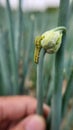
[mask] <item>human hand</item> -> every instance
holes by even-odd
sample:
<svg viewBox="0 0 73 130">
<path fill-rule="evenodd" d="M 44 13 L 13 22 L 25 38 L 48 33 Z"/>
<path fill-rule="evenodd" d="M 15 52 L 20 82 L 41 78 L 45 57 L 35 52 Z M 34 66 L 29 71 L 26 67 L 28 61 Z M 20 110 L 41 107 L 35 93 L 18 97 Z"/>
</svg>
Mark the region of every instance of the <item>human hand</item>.
<svg viewBox="0 0 73 130">
<path fill-rule="evenodd" d="M 45 105 L 43 106 L 44 114 L 44 118 L 40 117 L 41 116 L 36 115 L 36 111 L 37 101 L 36 99 L 28 96 L 16 96 L 12 97 L 8 96 L 10 97 L 0 97 L 0 130 L 46 130 L 46 126 L 45 119 L 47 116 L 49 112 L 50 114 L 50 107 L 49 109 L 47 105 Z"/>
</svg>

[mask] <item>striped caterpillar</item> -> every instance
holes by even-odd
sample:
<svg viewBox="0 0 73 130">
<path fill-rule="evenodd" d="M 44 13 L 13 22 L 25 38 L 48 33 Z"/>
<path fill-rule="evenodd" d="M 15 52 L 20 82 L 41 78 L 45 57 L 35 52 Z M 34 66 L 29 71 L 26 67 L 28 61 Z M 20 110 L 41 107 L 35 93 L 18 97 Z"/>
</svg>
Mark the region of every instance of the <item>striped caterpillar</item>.
<svg viewBox="0 0 73 130">
<path fill-rule="evenodd" d="M 42 47 L 41 44 L 41 40 L 45 37 L 38 36 L 38 38 L 37 36 L 35 40 L 35 44 L 34 57 L 34 62 L 37 64 L 39 60 L 39 55 Z"/>
</svg>

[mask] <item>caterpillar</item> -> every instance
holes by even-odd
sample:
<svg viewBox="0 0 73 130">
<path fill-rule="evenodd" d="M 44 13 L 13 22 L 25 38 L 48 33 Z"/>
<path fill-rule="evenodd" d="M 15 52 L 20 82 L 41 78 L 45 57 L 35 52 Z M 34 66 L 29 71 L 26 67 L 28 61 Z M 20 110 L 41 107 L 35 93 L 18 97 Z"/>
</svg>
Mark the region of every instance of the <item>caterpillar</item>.
<svg viewBox="0 0 73 130">
<path fill-rule="evenodd" d="M 41 45 L 41 40 L 45 37 L 38 36 L 38 38 L 37 36 L 35 40 L 35 44 L 34 57 L 34 62 L 37 64 L 39 61 L 39 57 L 42 46 Z"/>
<path fill-rule="evenodd" d="M 39 56 L 41 48 L 40 45 L 39 47 L 35 47 L 34 56 L 34 62 L 37 64 L 39 61 Z"/>
<path fill-rule="evenodd" d="M 41 48 L 40 40 L 41 41 L 40 36 L 39 35 L 35 40 L 35 44 L 34 57 L 34 62 L 37 64 L 39 60 L 39 56 Z"/>
</svg>

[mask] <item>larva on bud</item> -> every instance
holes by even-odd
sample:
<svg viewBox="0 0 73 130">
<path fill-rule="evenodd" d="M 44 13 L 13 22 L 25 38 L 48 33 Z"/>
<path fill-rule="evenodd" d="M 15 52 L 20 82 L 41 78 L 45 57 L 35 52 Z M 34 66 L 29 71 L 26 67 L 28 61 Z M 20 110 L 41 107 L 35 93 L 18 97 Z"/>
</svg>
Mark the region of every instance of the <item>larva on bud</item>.
<svg viewBox="0 0 73 130">
<path fill-rule="evenodd" d="M 51 54 L 55 53 L 59 50 L 60 46 L 61 46 L 63 33 L 66 32 L 66 28 L 62 26 L 60 27 L 58 27 L 51 30 L 45 32 L 40 36 L 36 37 L 35 41 L 35 45 L 34 58 L 34 62 L 37 63 L 39 62 L 39 57 L 41 49 L 42 48 L 44 48 L 46 52 L 47 53 Z"/>
</svg>

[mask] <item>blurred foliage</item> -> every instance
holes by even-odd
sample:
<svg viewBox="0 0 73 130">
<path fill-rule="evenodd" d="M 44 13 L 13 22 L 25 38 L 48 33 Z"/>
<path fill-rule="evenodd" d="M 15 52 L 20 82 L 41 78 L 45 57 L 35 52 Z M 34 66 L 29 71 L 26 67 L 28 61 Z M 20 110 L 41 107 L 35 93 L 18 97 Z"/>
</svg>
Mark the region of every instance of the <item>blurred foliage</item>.
<svg viewBox="0 0 73 130">
<path fill-rule="evenodd" d="M 18 86 L 15 88 L 12 83 L 13 83 L 12 75 L 11 71 L 10 56 L 10 51 L 9 46 L 10 42 L 9 35 L 9 24 L 8 19 L 6 13 L 6 9 L 0 6 L 0 32 L 2 29 L 4 34 L 6 32 L 7 37 L 6 35 L 5 41 L 6 53 L 3 49 L 4 52 L 2 52 L 4 55 L 5 57 L 5 52 L 7 56 L 5 62 L 4 60 L 5 68 L 8 64 L 9 70 L 8 72 L 7 69 L 4 73 L 1 67 L 2 63 L 4 59 L 2 59 L 3 57 L 3 55 L 1 55 L 2 62 L 0 59 L 0 95 L 5 95 L 24 94 L 30 94 L 30 90 L 34 89 L 35 91 L 36 87 L 36 66 L 33 60 L 34 46 L 34 40 L 35 36 L 42 34 L 45 31 L 53 28 L 57 26 L 58 16 L 58 9 L 48 9 L 44 12 L 22 12 L 21 31 L 21 38 L 19 46 L 19 49 L 18 46 L 18 39 L 20 28 L 18 28 L 19 26 L 19 20 L 18 11 L 16 10 L 12 11 L 13 24 L 14 46 L 16 56 L 16 60 L 18 69 Z M 73 5 L 72 3 L 71 12 L 69 15 L 69 20 L 67 33 L 67 37 L 65 47 L 65 55 L 64 66 L 63 75 L 63 79 L 66 83 L 67 84 L 70 80 L 70 76 L 72 71 L 73 65 L 73 24 Z M 53 81 L 54 83 L 53 74 L 54 76 L 53 65 L 54 57 L 50 55 L 51 56 L 47 55 L 45 56 L 44 65 L 44 78 L 43 82 L 44 88 L 44 99 L 47 103 L 47 104 L 51 105 L 52 94 L 53 90 Z M 5 73 L 6 75 L 6 73 L 10 74 L 9 80 L 10 79 L 11 79 L 11 83 L 10 87 L 6 87 L 6 83 L 4 86 L 4 79 L 3 74 Z M 66 93 L 65 92 L 67 85 L 64 84 L 63 86 L 64 92 L 62 93 Z M 17 57 L 19 54 L 19 64 L 17 59 Z M 68 94 L 68 97 L 72 98 L 73 96 Z M 1 40 L 0 39 L 0 44 L 2 44 Z M 45 99 L 48 97 L 48 100 Z M 35 95 L 35 96 L 37 95 L 33 94 L 31 95 Z M 71 78 L 72 79 L 73 81 L 73 78 Z M 72 80 L 71 82 L 73 82 Z M 26 82 L 27 81 L 29 82 Z"/>
<path fill-rule="evenodd" d="M 45 31 L 57 26 L 58 13 L 58 9 L 56 8 L 50 8 L 49 10 L 49 8 L 44 12 L 27 12 L 23 13 L 22 30 L 22 41 L 20 46 L 21 50 L 20 54 L 22 61 L 22 65 L 23 63 L 24 58 L 25 60 L 27 45 L 29 44 L 31 36 L 32 35 L 33 35 L 31 41 L 32 42 L 31 46 L 30 57 L 29 59 L 32 65 L 32 69 L 30 71 L 30 81 L 31 79 L 34 85 L 35 88 L 36 80 L 35 71 L 36 73 L 36 67 L 34 67 L 35 65 L 33 61 L 34 46 L 34 37 L 37 35 L 39 35 Z M 67 73 L 71 71 L 67 71 L 71 68 L 69 67 L 70 65 L 68 64 L 72 62 L 69 62 L 70 56 L 71 58 L 73 45 L 72 43 L 73 39 L 72 35 L 73 31 L 73 24 L 72 20 L 73 22 L 73 17 L 72 12 L 69 17 L 70 18 L 69 21 L 69 25 L 68 23 L 69 28 L 67 32 L 66 48 L 65 53 L 64 75 L 64 78 L 68 79 L 69 77 L 69 75 Z M 17 44 L 18 40 L 17 42 L 18 34 L 18 11 L 16 10 L 14 10 L 12 14 L 13 18 L 14 37 L 15 43 L 15 50 L 17 54 L 17 48 L 18 42 Z M 7 21 L 6 11 L 5 8 L 1 7 L 0 8 L 0 28 L 2 28 L 6 30 L 8 30 L 9 24 Z M 50 85 L 51 79 L 49 81 L 48 73 L 51 77 L 51 68 L 49 72 L 49 68 L 48 64 L 49 62 L 52 63 L 48 60 L 51 60 L 52 61 L 50 57 L 51 56 L 47 56 L 44 68 L 46 66 L 47 66 L 46 69 L 44 69 L 45 72 L 44 73 L 48 72 L 47 74 L 47 78 L 45 78 L 44 85 L 45 87 L 46 85 L 47 87 L 48 81 Z M 31 30 L 33 30 L 33 33 L 31 34 Z M 34 29 L 32 29 L 33 27 L 33 25 L 34 24 Z M 21 76 L 23 74 L 20 74 L 20 78 Z M 33 22 L 33 18 L 34 19 L 34 23 Z M 32 72 L 33 69 L 33 74 Z M 30 64 L 29 65 L 30 67 Z M 51 67 L 51 64 L 50 65 Z"/>
</svg>

